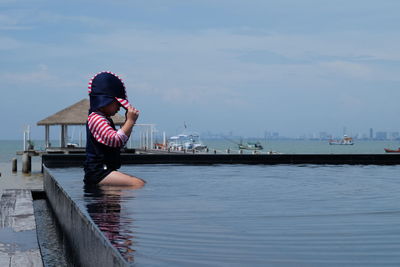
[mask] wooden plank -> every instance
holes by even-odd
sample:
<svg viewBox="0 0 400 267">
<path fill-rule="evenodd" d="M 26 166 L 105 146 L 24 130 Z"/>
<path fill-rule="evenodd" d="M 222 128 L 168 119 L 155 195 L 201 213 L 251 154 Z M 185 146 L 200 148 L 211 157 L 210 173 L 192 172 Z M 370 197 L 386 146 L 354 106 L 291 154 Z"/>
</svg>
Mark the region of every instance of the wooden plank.
<svg viewBox="0 0 400 267">
<path fill-rule="evenodd" d="M 20 252 L 22 251 L 16 251 L 14 255 L 11 258 L 10 262 L 10 266 L 16 266 L 14 267 L 21 266 L 43 266 L 41 257 L 40 252 L 39 250 L 32 250 L 28 251 Z"/>
<path fill-rule="evenodd" d="M 10 266 L 11 260 L 11 255 L 8 254 L 10 253 L 3 252 L 2 249 L 2 244 L 0 244 L 0 266 Z"/>
<path fill-rule="evenodd" d="M 15 196 L 15 192 L 11 190 L 4 190 L 1 197 L 0 204 L 0 228 L 2 228 L 11 227 L 13 219 L 12 215 L 14 211 L 16 198 Z"/>
<path fill-rule="evenodd" d="M 43 266 L 42 260 L 36 236 L 36 227 L 33 208 L 32 197 L 30 190 L 18 189 L 8 189 L 6 190 L 0 191 L 0 233 L 2 233 L 0 236 L 0 266 L 10 266 L 14 267 L 25 266 Z"/>
<path fill-rule="evenodd" d="M 13 217 L 14 218 L 12 227 L 14 231 L 18 232 L 20 231 L 35 230 L 36 228 L 32 199 L 31 191 L 27 190 L 18 190 L 16 193 L 16 199 L 14 212 Z"/>
</svg>

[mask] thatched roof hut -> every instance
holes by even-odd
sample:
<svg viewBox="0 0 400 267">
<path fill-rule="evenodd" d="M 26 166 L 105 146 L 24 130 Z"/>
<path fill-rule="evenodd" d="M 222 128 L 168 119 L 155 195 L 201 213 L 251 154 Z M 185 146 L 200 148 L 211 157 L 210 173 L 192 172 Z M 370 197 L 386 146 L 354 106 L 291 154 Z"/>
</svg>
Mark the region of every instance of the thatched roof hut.
<svg viewBox="0 0 400 267">
<path fill-rule="evenodd" d="M 87 121 L 89 106 L 89 99 L 83 99 L 78 102 L 48 117 L 37 122 L 37 125 L 41 126 L 50 125 L 85 125 Z M 123 125 L 125 120 L 124 116 L 117 114 L 111 118 L 114 120 L 115 125 Z"/>
<path fill-rule="evenodd" d="M 45 131 L 46 149 L 50 146 L 49 140 L 50 126 L 54 126 L 61 125 L 60 142 L 60 147 L 66 147 L 67 129 L 68 125 L 85 125 L 87 121 L 89 106 L 90 104 L 88 99 L 82 99 L 82 100 L 54 114 L 36 123 L 40 126 L 45 126 Z M 115 125 L 123 125 L 125 121 L 125 118 L 119 114 L 112 117 Z"/>
</svg>

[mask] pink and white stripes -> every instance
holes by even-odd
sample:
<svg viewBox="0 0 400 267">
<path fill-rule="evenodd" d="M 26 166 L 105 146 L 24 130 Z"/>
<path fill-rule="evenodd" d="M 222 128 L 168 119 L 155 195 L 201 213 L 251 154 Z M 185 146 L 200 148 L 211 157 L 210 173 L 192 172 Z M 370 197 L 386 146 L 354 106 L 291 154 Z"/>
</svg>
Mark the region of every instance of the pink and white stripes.
<svg viewBox="0 0 400 267">
<path fill-rule="evenodd" d="M 101 114 L 97 112 L 92 112 L 88 117 L 88 127 L 90 131 L 94 137 L 98 142 L 110 147 L 123 147 L 126 143 L 128 139 L 124 132 L 120 129 L 117 131 L 112 128 L 110 122 Z"/>
<path fill-rule="evenodd" d="M 117 98 L 116 96 L 116 100 L 126 109 L 128 109 L 131 105 L 128 101 L 128 100 L 120 98 Z"/>
</svg>

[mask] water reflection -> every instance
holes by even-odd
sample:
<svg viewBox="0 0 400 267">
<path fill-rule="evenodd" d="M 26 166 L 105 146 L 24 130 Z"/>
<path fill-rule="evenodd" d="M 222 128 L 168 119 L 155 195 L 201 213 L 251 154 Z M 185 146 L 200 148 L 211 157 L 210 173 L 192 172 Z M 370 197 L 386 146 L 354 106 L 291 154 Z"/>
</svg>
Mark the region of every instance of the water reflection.
<svg viewBox="0 0 400 267">
<path fill-rule="evenodd" d="M 84 201 L 88 213 L 94 222 L 103 233 L 118 250 L 127 261 L 133 262 L 135 250 L 133 248 L 134 244 L 131 220 L 127 221 L 125 218 L 121 224 L 121 196 L 127 191 L 123 191 L 121 187 L 86 185 L 84 187 Z"/>
<path fill-rule="evenodd" d="M 280 165 L 274 166 L 242 165 L 189 166 L 173 165 L 137 165 L 125 167 L 124 172 L 133 172 L 149 182 L 144 189 L 136 190 L 121 188 L 97 188 L 86 190 L 84 199 L 82 192 L 82 168 L 51 170 L 61 185 L 84 212 L 88 213 L 127 259 L 143 266 L 352 266 L 400 266 L 400 213 L 399 209 L 400 195 L 399 166 L 316 166 Z"/>
</svg>

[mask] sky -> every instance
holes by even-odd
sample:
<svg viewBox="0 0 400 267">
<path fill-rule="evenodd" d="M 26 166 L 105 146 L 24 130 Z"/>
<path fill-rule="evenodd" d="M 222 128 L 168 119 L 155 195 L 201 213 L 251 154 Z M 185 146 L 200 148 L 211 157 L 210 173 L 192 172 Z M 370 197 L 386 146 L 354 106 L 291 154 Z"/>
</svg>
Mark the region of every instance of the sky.
<svg viewBox="0 0 400 267">
<path fill-rule="evenodd" d="M 192 131 L 251 136 L 264 136 L 264 132 L 278 132 L 282 136 L 294 137 L 304 134 L 324 131 L 340 136 L 345 126 L 348 134 L 367 133 L 371 127 L 376 131 L 399 131 L 400 67 L 400 1 L 394 0 L 377 1 L 361 0 L 247 0 L 148 0 L 142 1 L 126 0 L 108 1 L 0 0 L 0 139 L 22 139 L 24 126 L 31 125 L 33 139 L 44 139 L 44 128 L 35 124 L 40 120 L 87 97 L 87 83 L 94 74 L 105 70 L 117 73 L 124 80 L 130 102 L 141 111 L 138 123 L 155 123 L 157 130 L 171 135 L 178 134 L 185 123 Z"/>
</svg>

